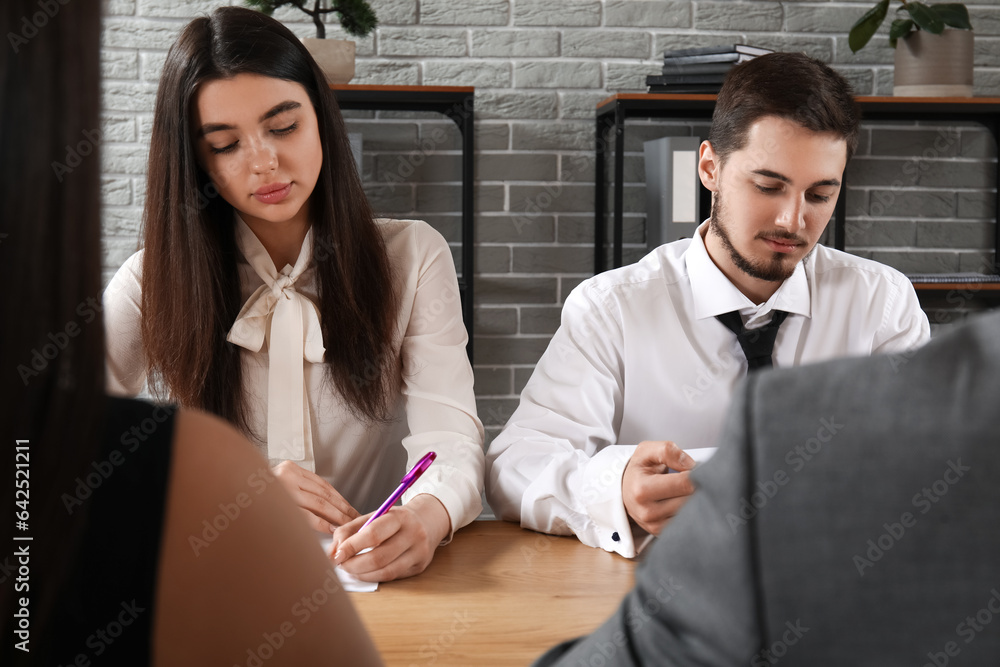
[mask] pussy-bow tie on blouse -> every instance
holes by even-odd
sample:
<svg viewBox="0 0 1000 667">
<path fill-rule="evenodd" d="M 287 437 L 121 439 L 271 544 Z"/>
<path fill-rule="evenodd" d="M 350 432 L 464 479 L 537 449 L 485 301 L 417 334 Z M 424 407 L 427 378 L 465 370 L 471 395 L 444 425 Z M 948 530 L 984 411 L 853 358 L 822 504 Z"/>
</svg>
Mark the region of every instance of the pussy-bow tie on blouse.
<svg viewBox="0 0 1000 667">
<path fill-rule="evenodd" d="M 312 229 L 307 232 L 294 268 L 287 265 L 278 272 L 264 247 L 246 224 L 237 219 L 237 243 L 247 261 L 264 283 L 245 302 L 227 337 L 228 341 L 254 352 L 261 351 L 266 341 L 268 354 L 268 391 L 267 444 L 268 458 L 301 461 L 306 458 L 306 446 L 312 455 L 311 429 L 304 377 L 304 359 L 313 363 L 322 363 L 325 351 L 318 309 L 311 300 L 296 290 L 295 282 L 307 269 L 311 259 Z"/>
</svg>

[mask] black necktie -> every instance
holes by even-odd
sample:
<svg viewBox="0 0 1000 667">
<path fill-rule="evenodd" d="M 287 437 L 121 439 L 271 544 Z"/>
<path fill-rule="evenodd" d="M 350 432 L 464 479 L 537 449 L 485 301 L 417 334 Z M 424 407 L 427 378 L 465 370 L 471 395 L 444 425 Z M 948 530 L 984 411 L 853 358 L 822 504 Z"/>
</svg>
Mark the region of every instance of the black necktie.
<svg viewBox="0 0 1000 667">
<path fill-rule="evenodd" d="M 767 368 L 772 366 L 772 352 L 779 326 L 789 314 L 785 311 L 775 310 L 771 320 L 766 326 L 750 330 L 746 330 L 738 311 L 732 311 L 715 317 L 736 335 L 748 362 L 748 373 L 760 368 Z"/>
</svg>

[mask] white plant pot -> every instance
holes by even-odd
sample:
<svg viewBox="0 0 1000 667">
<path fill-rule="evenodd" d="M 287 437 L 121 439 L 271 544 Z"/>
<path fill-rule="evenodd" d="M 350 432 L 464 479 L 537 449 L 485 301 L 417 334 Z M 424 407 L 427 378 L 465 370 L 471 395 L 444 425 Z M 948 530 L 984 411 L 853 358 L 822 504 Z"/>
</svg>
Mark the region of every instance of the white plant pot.
<svg viewBox="0 0 1000 667">
<path fill-rule="evenodd" d="M 895 62 L 893 95 L 898 96 L 935 97 L 971 97 L 973 93 L 973 31 L 946 29 L 942 34 L 936 35 L 923 31 L 915 31 L 897 42 L 895 53 Z"/>
<path fill-rule="evenodd" d="M 329 39 L 303 38 L 303 43 L 325 74 L 329 84 L 346 84 L 354 77 L 355 69 L 355 53 L 356 45 L 354 41 Z"/>
</svg>

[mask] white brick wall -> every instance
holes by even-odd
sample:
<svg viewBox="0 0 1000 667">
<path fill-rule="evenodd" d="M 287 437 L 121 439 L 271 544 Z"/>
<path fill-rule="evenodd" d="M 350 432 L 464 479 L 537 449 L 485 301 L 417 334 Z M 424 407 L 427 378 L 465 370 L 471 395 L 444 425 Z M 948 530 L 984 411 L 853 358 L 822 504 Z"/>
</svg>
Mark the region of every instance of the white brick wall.
<svg viewBox="0 0 1000 667">
<path fill-rule="evenodd" d="M 592 258 L 594 107 L 611 92 L 644 90 L 644 75 L 658 72 L 664 49 L 739 42 L 783 50 L 801 50 L 831 63 L 851 81 L 859 94 L 892 94 L 892 52 L 883 33 L 857 55 L 847 49 L 846 30 L 875 0 L 814 2 L 630 0 L 370 0 L 381 22 L 376 34 L 358 41 L 357 84 L 476 85 L 477 385 L 481 416 L 493 434 L 517 404 L 516 396 L 557 325 L 560 306 L 569 290 L 589 275 Z M 875 131 L 868 129 L 851 175 L 851 241 L 858 251 L 907 269 L 975 270 L 989 259 L 995 231 L 992 193 L 982 177 L 997 168 L 985 133 L 973 127 L 958 128 L 952 148 L 933 158 L 919 180 L 892 189 L 903 164 L 922 152 L 930 129 L 898 124 Z M 109 276 L 136 247 L 145 187 L 144 166 L 157 79 L 168 47 L 186 21 L 219 5 L 211 0 L 104 0 L 104 136 L 105 266 Z M 420 215 L 454 238 L 458 228 L 457 133 L 449 123 L 427 114 L 350 114 L 352 128 L 366 130 L 364 172 L 373 201 L 384 212 Z M 639 122 L 630 134 L 627 150 L 626 233 L 631 257 L 642 253 L 644 200 L 641 179 L 641 139 L 692 132 L 688 124 Z M 1000 97 L 1000 0 L 969 3 L 976 34 L 976 95 Z M 313 36 L 313 27 L 292 9 L 284 9 L 277 15 L 299 36 Z M 420 157 L 419 142 L 437 128 L 448 133 L 427 156 Z M 403 185 L 390 178 L 405 171 L 409 175 Z M 327 36 L 344 37 L 334 23 Z"/>
</svg>

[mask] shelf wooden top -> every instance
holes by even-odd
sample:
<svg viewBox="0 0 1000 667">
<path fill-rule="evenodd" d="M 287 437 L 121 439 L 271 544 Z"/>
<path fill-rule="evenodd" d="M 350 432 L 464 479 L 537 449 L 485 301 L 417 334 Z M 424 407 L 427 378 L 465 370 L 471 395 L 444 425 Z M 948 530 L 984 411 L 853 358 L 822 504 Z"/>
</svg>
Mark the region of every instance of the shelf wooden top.
<svg viewBox="0 0 1000 667">
<path fill-rule="evenodd" d="M 859 96 L 855 99 L 861 103 L 896 103 L 919 104 L 943 103 L 952 104 L 982 104 L 986 105 L 1000 104 L 1000 97 L 913 97 L 891 96 Z M 597 103 L 597 107 L 619 100 L 653 100 L 658 99 L 673 100 L 714 101 L 717 97 L 715 93 L 705 94 L 644 93 L 615 93 Z"/>
<path fill-rule="evenodd" d="M 717 94 L 679 94 L 657 93 L 616 93 L 597 103 L 597 108 L 621 100 L 671 100 L 710 101 L 714 102 L 717 98 Z"/>
<path fill-rule="evenodd" d="M 470 93 L 475 91 L 475 88 L 471 86 L 430 86 L 408 85 L 378 85 L 356 84 L 330 84 L 330 88 L 335 91 L 392 92 L 432 92 L 455 93 Z"/>
<path fill-rule="evenodd" d="M 527 531 L 512 523 L 499 521 L 476 521 L 456 533 L 452 544 L 439 548 L 428 570 L 416 577 L 381 584 L 375 593 L 350 593 L 350 597 L 388 667 L 430 664 L 445 666 L 487 665 L 495 667 L 527 665 L 557 643 L 592 632 L 616 609 L 625 593 L 632 587 L 635 562 L 582 544 L 574 537 L 558 537 Z"/>
<path fill-rule="evenodd" d="M 620 101 L 661 101 L 705 103 L 705 105 L 714 104 L 717 98 L 717 94 L 677 94 L 655 93 L 616 93 L 604 99 L 597 103 L 596 108 L 599 111 L 606 107 L 611 106 Z"/>
<path fill-rule="evenodd" d="M 1000 112 L 1000 97 L 907 97 L 885 96 L 859 96 L 855 98 L 862 106 L 903 105 L 933 107 L 960 107 L 971 111 Z M 662 101 L 712 104 L 718 98 L 716 94 L 631 93 L 616 93 L 598 102 L 596 108 L 600 110 L 621 101 L 632 101 L 649 102 Z"/>
<path fill-rule="evenodd" d="M 932 104 L 983 105 L 1000 105 L 1000 97 L 923 97 L 901 96 L 860 96 L 856 98 L 858 102 L 863 103 Z"/>
</svg>

